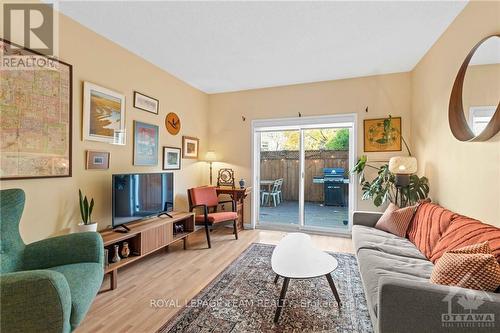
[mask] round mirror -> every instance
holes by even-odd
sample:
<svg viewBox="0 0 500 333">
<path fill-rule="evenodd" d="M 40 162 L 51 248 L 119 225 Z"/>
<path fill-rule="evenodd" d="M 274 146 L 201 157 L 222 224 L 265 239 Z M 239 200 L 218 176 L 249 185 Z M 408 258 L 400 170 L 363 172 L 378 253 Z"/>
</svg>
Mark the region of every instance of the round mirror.
<svg viewBox="0 0 500 333">
<path fill-rule="evenodd" d="M 472 49 L 462 65 L 457 75 L 450 100 L 449 117 L 450 127 L 455 137 L 461 141 L 486 141 L 500 131 L 500 35 L 493 35 L 482 40 Z"/>
</svg>

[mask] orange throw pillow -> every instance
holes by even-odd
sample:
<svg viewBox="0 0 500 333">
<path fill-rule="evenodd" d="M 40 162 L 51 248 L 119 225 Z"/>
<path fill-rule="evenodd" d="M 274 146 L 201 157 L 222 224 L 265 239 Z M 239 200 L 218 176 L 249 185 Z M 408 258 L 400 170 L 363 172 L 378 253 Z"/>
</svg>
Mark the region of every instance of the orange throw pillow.
<svg viewBox="0 0 500 333">
<path fill-rule="evenodd" d="M 489 246 L 488 242 L 481 243 L 446 252 L 437 262 L 433 269 L 430 280 L 432 283 L 446 285 L 457 286 L 465 288 L 488 291 L 495 291 L 500 285 L 500 265 L 496 260 Z"/>
<path fill-rule="evenodd" d="M 405 237 L 408 227 L 414 215 L 417 205 L 400 208 L 391 202 L 376 224 L 374 228 L 382 230 L 401 237 Z"/>
</svg>

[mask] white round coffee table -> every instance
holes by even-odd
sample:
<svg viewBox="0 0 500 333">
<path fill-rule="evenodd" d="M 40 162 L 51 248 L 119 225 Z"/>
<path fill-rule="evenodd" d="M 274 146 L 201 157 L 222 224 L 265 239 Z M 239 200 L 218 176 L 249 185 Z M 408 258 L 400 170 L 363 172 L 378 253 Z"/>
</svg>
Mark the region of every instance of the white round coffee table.
<svg viewBox="0 0 500 333">
<path fill-rule="evenodd" d="M 279 320 L 290 279 L 307 279 L 325 276 L 328 282 L 340 309 L 341 305 L 341 301 L 330 273 L 334 271 L 338 265 L 337 260 L 330 255 L 318 249 L 313 246 L 309 235 L 301 233 L 291 233 L 284 237 L 276 247 L 273 252 L 271 260 L 272 269 L 276 273 L 275 284 L 281 275 L 284 279 L 279 300 L 274 319 L 275 324 Z"/>
</svg>

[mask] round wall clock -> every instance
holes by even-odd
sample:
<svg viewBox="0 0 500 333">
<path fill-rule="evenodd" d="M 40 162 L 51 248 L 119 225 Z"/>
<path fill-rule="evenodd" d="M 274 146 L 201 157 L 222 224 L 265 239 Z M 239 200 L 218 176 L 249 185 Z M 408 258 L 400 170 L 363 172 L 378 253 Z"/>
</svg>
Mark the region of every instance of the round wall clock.
<svg viewBox="0 0 500 333">
<path fill-rule="evenodd" d="M 177 114 L 172 112 L 168 113 L 165 119 L 165 125 L 167 130 L 170 134 L 175 135 L 179 133 L 181 127 L 181 123 L 179 118 Z"/>
</svg>

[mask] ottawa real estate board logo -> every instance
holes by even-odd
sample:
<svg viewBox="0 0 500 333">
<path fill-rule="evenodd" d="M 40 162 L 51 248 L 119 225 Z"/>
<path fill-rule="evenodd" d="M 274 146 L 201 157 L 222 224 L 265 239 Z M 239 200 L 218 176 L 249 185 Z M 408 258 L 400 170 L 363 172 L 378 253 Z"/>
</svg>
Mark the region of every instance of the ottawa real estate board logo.
<svg viewBox="0 0 500 333">
<path fill-rule="evenodd" d="M 481 307 L 487 300 L 484 298 L 480 297 L 475 293 L 466 293 L 462 295 L 456 295 L 454 292 L 450 292 L 442 301 L 448 303 L 447 313 L 442 313 L 441 318 L 442 328 L 495 328 L 495 313 L 491 313 L 487 311 L 481 311 Z M 483 295 L 487 298 L 490 296 L 485 293 Z"/>
</svg>

